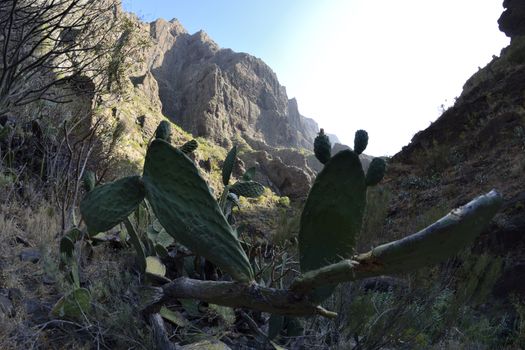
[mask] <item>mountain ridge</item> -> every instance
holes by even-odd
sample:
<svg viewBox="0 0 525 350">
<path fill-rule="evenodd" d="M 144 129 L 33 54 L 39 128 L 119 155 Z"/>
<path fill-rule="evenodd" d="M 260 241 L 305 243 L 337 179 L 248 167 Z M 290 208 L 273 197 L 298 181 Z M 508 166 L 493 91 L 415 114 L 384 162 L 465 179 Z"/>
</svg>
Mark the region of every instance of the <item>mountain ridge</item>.
<svg viewBox="0 0 525 350">
<path fill-rule="evenodd" d="M 235 135 L 247 136 L 263 140 L 272 147 L 290 147 L 311 149 L 313 140 L 318 130 L 318 125 L 314 120 L 301 115 L 295 98 L 288 99 L 285 87 L 280 84 L 276 74 L 260 59 L 245 53 L 239 53 L 227 48 L 221 48 L 202 30 L 190 35 L 176 18 L 169 21 L 158 19 L 149 24 L 149 34 L 153 41 L 153 45 L 142 69 L 143 74 L 151 73 L 158 83 L 163 114 L 192 134 L 208 138 L 225 147 L 231 146 L 231 138 Z"/>
</svg>

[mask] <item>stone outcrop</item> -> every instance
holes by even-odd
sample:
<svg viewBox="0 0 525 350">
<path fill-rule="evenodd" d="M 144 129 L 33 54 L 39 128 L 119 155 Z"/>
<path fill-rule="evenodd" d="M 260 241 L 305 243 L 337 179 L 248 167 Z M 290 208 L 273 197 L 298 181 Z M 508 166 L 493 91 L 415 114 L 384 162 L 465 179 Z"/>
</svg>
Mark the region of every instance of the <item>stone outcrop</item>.
<svg viewBox="0 0 525 350">
<path fill-rule="evenodd" d="M 203 30 L 190 35 L 177 20 L 167 21 L 160 19 L 150 24 L 150 35 L 155 44 L 148 60 L 148 67 L 158 83 L 163 113 L 187 131 L 197 136 L 203 136 L 225 146 L 230 146 L 232 136 L 238 135 L 261 139 L 271 146 L 306 148 L 311 149 L 313 140 L 318 130 L 317 123 L 300 115 L 296 100 L 288 99 L 285 88 L 281 86 L 274 72 L 261 60 L 245 53 L 236 53 L 229 49 L 221 49 Z"/>
</svg>

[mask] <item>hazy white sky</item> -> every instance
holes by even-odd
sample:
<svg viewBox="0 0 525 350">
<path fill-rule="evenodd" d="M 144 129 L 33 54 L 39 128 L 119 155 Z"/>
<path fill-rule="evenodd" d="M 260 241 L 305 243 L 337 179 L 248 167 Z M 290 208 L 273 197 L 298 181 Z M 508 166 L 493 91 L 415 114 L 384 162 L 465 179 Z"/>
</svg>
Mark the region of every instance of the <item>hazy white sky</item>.
<svg viewBox="0 0 525 350">
<path fill-rule="evenodd" d="M 501 0 L 286 0 L 124 0 L 125 8 L 139 14 L 146 20 L 162 17 L 169 19 L 176 17 L 191 33 L 203 28 L 221 46 L 249 53 L 261 58 L 276 72 L 282 85 L 286 86 L 289 97 L 297 97 L 301 114 L 315 119 L 327 132 L 336 134 L 345 143 L 353 146 L 353 135 L 356 129 L 366 129 L 371 137 L 366 153 L 374 155 L 393 155 L 409 142 L 416 132 L 425 128 L 440 115 L 440 104 L 450 105 L 461 92 L 462 86 L 469 77 L 493 58 L 510 41 L 498 29 L 497 20 L 503 10 Z"/>
</svg>

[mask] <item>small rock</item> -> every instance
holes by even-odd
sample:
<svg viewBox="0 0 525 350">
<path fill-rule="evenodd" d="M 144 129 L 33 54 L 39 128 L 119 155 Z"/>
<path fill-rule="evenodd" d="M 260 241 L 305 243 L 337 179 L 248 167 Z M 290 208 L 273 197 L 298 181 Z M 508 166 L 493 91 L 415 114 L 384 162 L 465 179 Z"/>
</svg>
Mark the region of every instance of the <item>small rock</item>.
<svg viewBox="0 0 525 350">
<path fill-rule="evenodd" d="M 17 301 L 22 300 L 22 293 L 20 289 L 16 288 L 9 288 L 8 291 L 8 298 L 12 301 Z"/>
<path fill-rule="evenodd" d="M 40 259 L 41 258 L 41 254 L 38 250 L 34 249 L 27 249 L 23 251 L 22 251 L 19 256 L 21 261 L 29 261 L 33 263 L 37 263 Z"/>
<path fill-rule="evenodd" d="M 11 301 L 5 296 L 4 295 L 0 295 L 0 314 L 2 314 L 8 317 L 13 317 L 15 313 L 13 305 Z"/>
</svg>

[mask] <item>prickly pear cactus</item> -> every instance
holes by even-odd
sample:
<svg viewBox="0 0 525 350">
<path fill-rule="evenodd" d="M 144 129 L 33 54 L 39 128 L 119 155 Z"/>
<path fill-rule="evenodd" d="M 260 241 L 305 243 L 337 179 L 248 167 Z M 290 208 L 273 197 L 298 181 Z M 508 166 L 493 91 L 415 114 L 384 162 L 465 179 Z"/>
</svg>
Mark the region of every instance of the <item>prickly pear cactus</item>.
<svg viewBox="0 0 525 350">
<path fill-rule="evenodd" d="M 236 281 L 248 282 L 253 280 L 253 271 L 245 253 L 204 180 L 199 173 L 193 162 L 180 151 L 164 141 L 157 139 L 151 143 L 148 149 L 145 161 L 143 179 L 146 189 L 146 196 L 158 220 L 168 233 L 181 243 L 196 253 L 205 257 L 233 277 Z"/>
<path fill-rule="evenodd" d="M 258 182 L 252 181 L 238 181 L 229 188 L 229 192 L 236 194 L 237 196 L 241 196 L 249 198 L 256 198 L 260 196 L 264 193 L 264 186 Z"/>
<path fill-rule="evenodd" d="M 330 160 L 331 154 L 331 144 L 328 136 L 324 134 L 324 129 L 321 128 L 319 133 L 317 137 L 315 138 L 314 143 L 314 152 L 316 157 L 321 163 L 326 164 Z"/>
<path fill-rule="evenodd" d="M 145 194 L 144 186 L 139 176 L 131 176 L 97 187 L 87 194 L 80 204 L 80 210 L 88 228 L 89 234 L 95 234 L 99 232 L 107 231 L 127 218 L 138 206 L 144 198 Z"/>
<path fill-rule="evenodd" d="M 359 155 L 360 154 L 366 149 L 368 142 L 368 133 L 364 130 L 359 130 L 355 132 L 354 145 L 354 152 Z"/>
<path fill-rule="evenodd" d="M 183 153 L 188 154 L 194 151 L 198 148 L 198 143 L 196 140 L 192 139 L 184 144 L 179 148 Z"/>
<path fill-rule="evenodd" d="M 384 160 L 377 158 L 370 167 L 366 178 L 357 152 L 350 150 L 344 150 L 331 157 L 317 177 L 311 189 L 302 213 L 299 237 L 300 267 L 303 273 L 352 257 L 355 245 L 356 237 L 360 232 L 366 204 L 366 196 L 367 186 L 373 186 L 381 180 L 384 174 Z M 333 286 L 324 286 L 316 289 L 310 298 L 319 303 L 333 292 Z M 365 130 L 359 130 L 356 134 L 355 144 L 357 151 L 363 152 L 369 139 Z"/>
<path fill-rule="evenodd" d="M 385 173 L 386 166 L 386 162 L 381 158 L 374 158 L 370 164 L 366 175 L 366 185 L 369 186 L 374 186 L 378 184 L 383 178 Z"/>
<path fill-rule="evenodd" d="M 164 120 L 159 123 L 159 124 L 155 132 L 155 138 L 164 140 L 165 141 L 170 142 L 171 140 L 171 126 L 169 122 Z"/>
<path fill-rule="evenodd" d="M 358 155 L 350 150 L 344 150 L 333 156 L 318 175 L 311 189 L 301 216 L 299 239 L 300 264 L 302 273 L 310 271 L 352 256 L 354 252 L 355 240 L 357 235 L 360 231 L 365 207 L 366 191 L 365 177 Z M 313 300 L 320 302 L 330 295 L 334 289 L 331 285 L 317 289 L 313 295 Z"/>
</svg>

